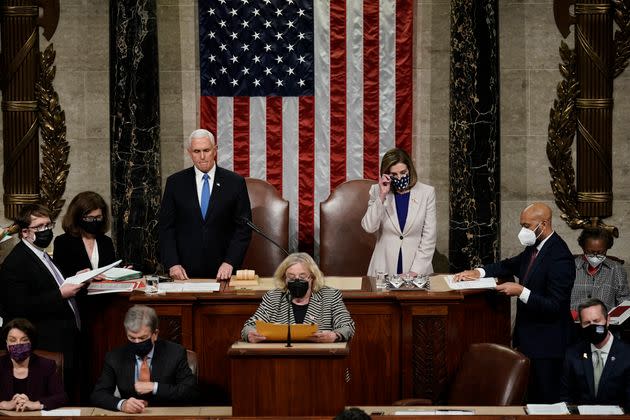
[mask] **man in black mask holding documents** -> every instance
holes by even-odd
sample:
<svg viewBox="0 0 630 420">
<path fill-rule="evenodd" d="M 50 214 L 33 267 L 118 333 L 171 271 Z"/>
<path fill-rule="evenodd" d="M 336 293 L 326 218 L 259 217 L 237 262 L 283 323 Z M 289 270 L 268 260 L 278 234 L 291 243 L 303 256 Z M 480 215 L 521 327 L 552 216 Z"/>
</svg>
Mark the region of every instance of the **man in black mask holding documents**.
<svg viewBox="0 0 630 420">
<path fill-rule="evenodd" d="M 263 321 L 269 323 L 287 324 L 287 319 L 292 324 L 317 324 L 317 331 L 307 338 L 309 341 L 326 343 L 346 341 L 350 340 L 354 333 L 355 327 L 354 322 L 346 308 L 339 290 L 325 286 L 323 275 L 310 255 L 303 253 L 295 253 L 288 256 L 277 268 L 274 277 L 276 288 L 267 292 L 263 297 L 261 304 L 252 317 L 246 321 L 241 333 L 243 340 L 250 342 L 261 342 L 269 338 L 257 330 L 256 321 Z"/>
<path fill-rule="evenodd" d="M 552 213 L 550 208 L 542 203 L 534 203 L 525 208 L 520 215 L 521 230 L 518 235 L 519 242 L 526 248 L 518 255 L 493 264 L 455 274 L 454 281 L 471 280 L 483 277 L 519 277 L 519 282 L 507 282 L 497 285 L 497 291 L 504 294 L 517 297 L 517 311 L 513 334 L 513 346 L 531 359 L 530 372 L 530 381 L 527 398 L 528 403 L 554 403 L 558 401 L 562 367 L 572 321 L 570 313 L 570 300 L 572 287 L 575 279 L 575 268 L 574 259 L 564 240 L 552 230 Z"/>
</svg>

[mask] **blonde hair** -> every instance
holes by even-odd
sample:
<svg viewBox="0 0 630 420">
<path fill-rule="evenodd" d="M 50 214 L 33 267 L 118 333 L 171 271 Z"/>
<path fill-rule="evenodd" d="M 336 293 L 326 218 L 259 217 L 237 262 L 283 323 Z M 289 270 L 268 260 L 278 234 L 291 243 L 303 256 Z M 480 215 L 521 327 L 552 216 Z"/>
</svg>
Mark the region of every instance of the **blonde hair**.
<svg viewBox="0 0 630 420">
<path fill-rule="evenodd" d="M 323 274 L 311 256 L 306 253 L 292 253 L 283 260 L 277 268 L 274 274 L 274 280 L 276 287 L 282 290 L 287 290 L 285 279 L 286 271 L 292 266 L 299 263 L 311 274 L 312 280 L 311 289 L 314 294 L 324 287 L 324 276 Z"/>
</svg>

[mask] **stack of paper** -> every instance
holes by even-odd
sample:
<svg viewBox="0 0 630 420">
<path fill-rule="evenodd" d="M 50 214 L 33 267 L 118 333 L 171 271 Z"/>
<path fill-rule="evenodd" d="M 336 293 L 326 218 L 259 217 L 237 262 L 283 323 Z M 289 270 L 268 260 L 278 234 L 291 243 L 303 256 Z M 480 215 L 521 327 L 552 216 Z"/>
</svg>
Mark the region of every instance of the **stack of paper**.
<svg viewBox="0 0 630 420">
<path fill-rule="evenodd" d="M 619 406 L 615 405 L 578 405 L 578 410 L 580 415 L 624 415 L 623 410 Z"/>
<path fill-rule="evenodd" d="M 80 284 L 93 278 L 116 266 L 122 262 L 122 260 L 119 260 L 109 265 L 85 272 L 80 273 L 65 279 L 64 283 L 75 284 Z"/>
<path fill-rule="evenodd" d="M 609 312 L 609 322 L 613 325 L 617 325 L 621 324 L 627 320 L 630 316 L 630 301 L 626 300 L 619 305 L 613 308 Z"/>
<path fill-rule="evenodd" d="M 158 292 L 177 293 L 201 293 L 216 292 L 220 290 L 220 283 L 216 282 L 171 282 L 167 283 L 158 283 Z"/>
<path fill-rule="evenodd" d="M 104 272 L 102 276 L 105 280 L 120 281 L 131 280 L 138 279 L 142 277 L 142 272 L 135 270 L 130 269 L 121 267 L 114 267 Z"/>
<path fill-rule="evenodd" d="M 529 415 L 566 415 L 570 414 L 567 406 L 565 402 L 553 404 L 527 404 L 526 408 Z"/>
<path fill-rule="evenodd" d="M 446 276 L 446 280 L 448 287 L 452 290 L 484 289 L 496 289 L 496 278 L 492 277 L 485 278 L 481 278 L 474 280 L 464 280 L 456 282 L 453 275 Z"/>
<path fill-rule="evenodd" d="M 93 295 L 109 293 L 131 292 L 139 286 L 139 282 L 129 282 L 105 281 L 103 282 L 94 282 L 90 284 L 87 290 L 87 295 Z"/>
</svg>

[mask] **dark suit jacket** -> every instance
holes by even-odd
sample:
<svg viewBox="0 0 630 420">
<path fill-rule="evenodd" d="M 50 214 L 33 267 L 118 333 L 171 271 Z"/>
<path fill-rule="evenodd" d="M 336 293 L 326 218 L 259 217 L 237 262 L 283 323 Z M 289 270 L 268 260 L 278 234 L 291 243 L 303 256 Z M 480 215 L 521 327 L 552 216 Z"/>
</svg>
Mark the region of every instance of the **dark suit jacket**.
<svg viewBox="0 0 630 420">
<path fill-rule="evenodd" d="M 90 257 L 88 255 L 81 237 L 76 237 L 66 233 L 55 238 L 53 256 L 55 264 L 66 278 L 74 275 L 79 271 L 85 269 L 91 269 Z M 105 235 L 97 235 L 96 240 L 99 256 L 99 267 L 103 267 L 116 261 L 114 247 L 111 238 Z"/>
<path fill-rule="evenodd" d="M 630 346 L 619 339 L 615 337 L 606 361 L 598 389 L 598 394 L 594 396 L 594 383 L 592 358 L 590 344 L 586 342 L 581 342 L 572 347 L 567 351 L 564 365 L 564 369 L 560 393 L 562 401 L 572 404 L 581 405 L 620 405 L 628 412 L 630 408 Z"/>
<path fill-rule="evenodd" d="M 76 324 L 74 314 L 67 300 L 62 297 L 57 283 L 53 276 L 42 261 L 27 245 L 20 241 L 13 249 L 4 261 L 0 269 L 0 298 L 2 302 L 4 323 L 19 317 L 29 319 L 35 326 L 37 330 L 37 346 L 42 349 L 64 353 L 64 367 L 70 368 L 74 367 L 74 361 L 76 341 L 79 333 Z"/>
<path fill-rule="evenodd" d="M 164 405 L 177 405 L 194 404 L 198 398 L 196 380 L 187 363 L 186 350 L 180 345 L 167 341 L 158 340 L 155 344 L 153 358 L 151 362 L 151 381 L 159 383 L 157 394 L 138 395 L 134 388 L 136 359 L 129 346 L 125 346 L 112 351 L 106 354 L 103 370 L 91 396 L 91 400 L 94 405 L 110 410 L 117 410 L 117 405 L 121 399 L 127 399 L 132 397 L 149 401 L 149 406 Z M 115 397 L 114 392 L 117 386 L 122 398 Z"/>
<path fill-rule="evenodd" d="M 178 264 L 182 264 L 189 277 L 215 278 L 220 265 L 224 262 L 231 264 L 235 270 L 240 267 L 251 238 L 251 229 L 240 221 L 244 217 L 251 220 L 251 210 L 249 198 L 244 178 L 230 171 L 217 167 L 207 215 L 205 221 L 202 217 L 196 188 L 194 167 L 191 167 L 168 177 L 160 211 L 160 248 L 162 261 L 166 269 Z"/>
<path fill-rule="evenodd" d="M 46 410 L 56 409 L 68 403 L 68 397 L 64 390 L 60 376 L 56 371 L 56 365 L 54 361 L 32 354 L 29 361 L 27 381 L 27 395 L 31 401 L 38 401 L 43 404 Z M 0 401 L 7 401 L 12 399 L 15 394 L 13 387 L 13 366 L 9 355 L 0 356 Z"/>
<path fill-rule="evenodd" d="M 517 311 L 513 336 L 513 345 L 530 358 L 563 358 L 566 351 L 572 320 L 570 313 L 570 298 L 575 276 L 574 259 L 566 244 L 557 233 L 553 233 L 538 254 L 534 261 L 526 278 L 525 277 L 535 246 L 528 247 L 519 255 L 485 267 L 487 277 L 506 277 L 514 275 L 519 277 L 521 283 L 531 291 L 527 304 L 517 299 Z"/>
</svg>

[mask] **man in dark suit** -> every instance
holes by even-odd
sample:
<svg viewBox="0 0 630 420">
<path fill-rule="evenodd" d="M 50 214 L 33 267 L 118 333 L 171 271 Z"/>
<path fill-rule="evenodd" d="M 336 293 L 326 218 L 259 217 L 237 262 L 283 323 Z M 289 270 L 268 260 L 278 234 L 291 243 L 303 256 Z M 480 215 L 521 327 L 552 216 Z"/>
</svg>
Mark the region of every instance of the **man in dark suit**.
<svg viewBox="0 0 630 420">
<path fill-rule="evenodd" d="M 513 334 L 513 346 L 530 358 L 530 382 L 527 399 L 529 403 L 552 403 L 558 401 L 558 392 L 562 370 L 563 359 L 566 351 L 572 321 L 569 309 L 571 292 L 575 276 L 575 268 L 572 254 L 564 241 L 552 228 L 552 213 L 550 208 L 542 203 L 534 203 L 523 209 L 520 218 L 521 230 L 518 236 L 521 243 L 526 248 L 517 256 L 480 268 L 459 273 L 455 276 L 455 280 L 465 280 L 483 277 L 518 277 L 521 283 L 507 282 L 497 285 L 497 291 L 506 295 L 518 297 L 517 310 Z"/>
<path fill-rule="evenodd" d="M 630 410 L 630 346 L 612 335 L 608 330 L 609 321 L 608 312 L 603 302 L 597 299 L 590 299 L 579 305 L 578 310 L 579 319 L 582 329 L 583 340 L 568 350 L 566 354 L 560 396 L 560 400 L 574 405 L 618 405 L 623 407 L 626 411 Z"/>
<path fill-rule="evenodd" d="M 136 305 L 129 309 L 125 317 L 124 324 L 129 344 L 106 354 L 103 370 L 91 396 L 92 403 L 105 409 L 122 411 L 126 413 L 141 413 L 147 405 L 175 405 L 194 404 L 198 397 L 196 381 L 187 362 L 186 350 L 178 344 L 158 339 L 158 319 L 155 311 L 148 306 Z M 117 387 L 120 396 L 113 395 Z"/>
<path fill-rule="evenodd" d="M 251 229 L 242 221 L 246 219 L 251 220 L 251 208 L 245 180 L 239 175 L 215 165 L 216 147 L 213 135 L 206 130 L 195 130 L 184 144 L 193 162 L 193 167 L 178 172 L 168 177 L 160 211 L 160 246 L 162 262 L 172 278 L 179 280 L 196 277 L 224 279 L 229 279 L 235 269 L 239 267 L 247 250 L 251 237 Z"/>
<path fill-rule="evenodd" d="M 74 396 L 75 372 L 78 356 L 78 340 L 81 321 L 75 296 L 84 285 L 65 284 L 62 274 L 54 264 L 45 250 L 53 239 L 54 223 L 51 222 L 49 210 L 41 205 L 25 205 L 15 221 L 19 226 L 21 241 L 17 243 L 0 268 L 0 293 L 3 311 L 2 316 L 6 322 L 16 318 L 26 318 L 35 325 L 37 332 L 37 341 L 40 349 L 64 353 L 64 382 L 70 396 Z"/>
</svg>

